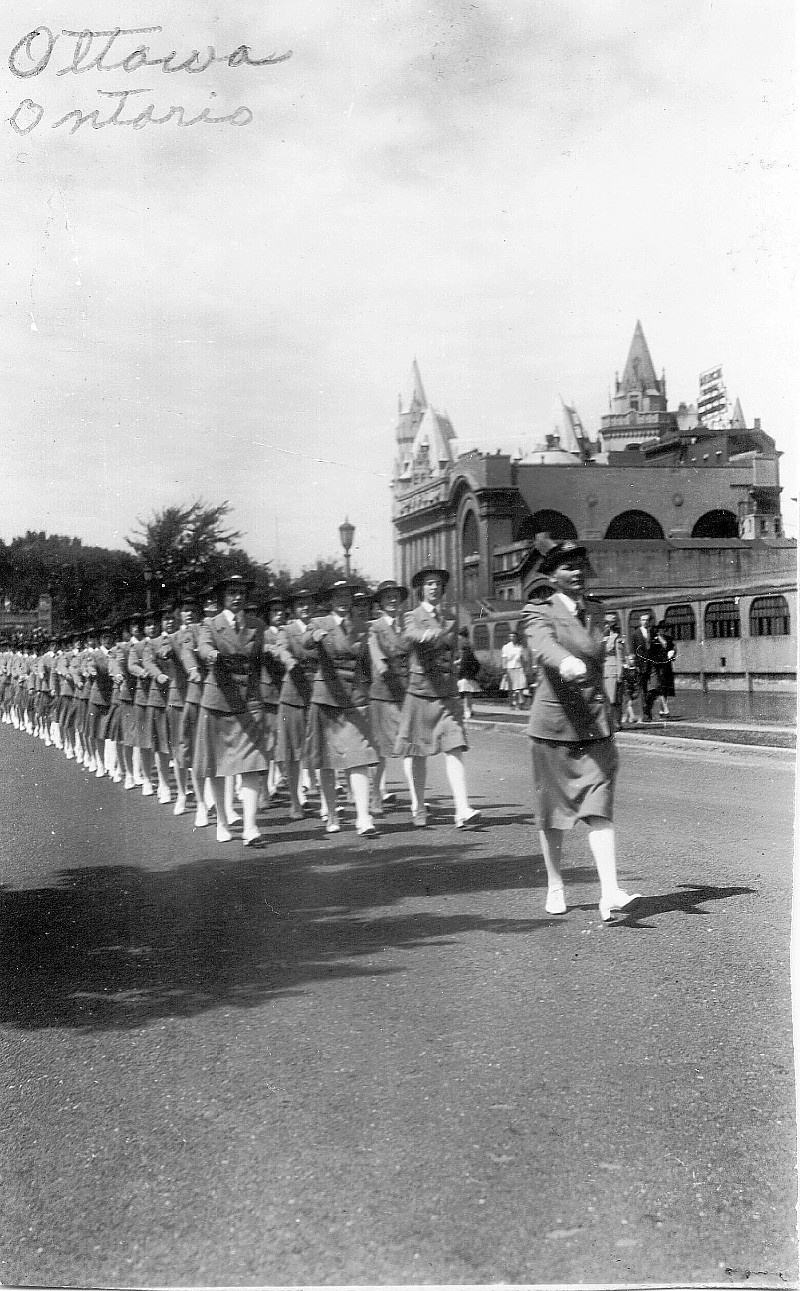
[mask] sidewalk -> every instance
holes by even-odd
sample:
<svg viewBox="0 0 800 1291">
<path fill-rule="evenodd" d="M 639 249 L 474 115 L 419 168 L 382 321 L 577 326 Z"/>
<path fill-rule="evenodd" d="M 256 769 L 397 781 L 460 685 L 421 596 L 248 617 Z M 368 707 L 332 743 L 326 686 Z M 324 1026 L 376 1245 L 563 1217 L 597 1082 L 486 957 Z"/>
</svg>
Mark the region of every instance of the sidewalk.
<svg viewBox="0 0 800 1291">
<path fill-rule="evenodd" d="M 666 719 L 654 719 L 650 722 L 624 726 L 620 733 L 636 737 L 656 737 L 701 740 L 775 748 L 796 748 L 796 730 L 794 726 L 731 720 L 684 718 L 676 716 Z M 479 701 L 473 705 L 472 723 L 523 726 L 528 722 L 528 711 L 513 711 L 508 705 Z"/>
</svg>

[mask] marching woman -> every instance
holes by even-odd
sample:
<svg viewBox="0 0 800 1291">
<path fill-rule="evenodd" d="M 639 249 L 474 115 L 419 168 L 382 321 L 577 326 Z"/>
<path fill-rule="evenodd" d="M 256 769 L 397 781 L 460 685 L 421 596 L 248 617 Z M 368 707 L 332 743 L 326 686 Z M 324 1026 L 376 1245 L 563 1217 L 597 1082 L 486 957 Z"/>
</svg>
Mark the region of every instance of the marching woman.
<svg viewBox="0 0 800 1291">
<path fill-rule="evenodd" d="M 219 842 L 231 841 L 233 836 L 227 826 L 224 797 L 226 777 L 241 775 L 241 797 L 244 815 L 243 842 L 246 847 L 256 844 L 262 839 L 256 821 L 261 775 L 269 769 L 260 690 L 262 649 L 265 625 L 262 619 L 244 611 L 247 580 L 236 574 L 219 584 L 223 594 L 223 611 L 202 624 L 198 636 L 197 655 L 207 668 L 198 718 L 193 767 L 198 781 L 211 780 L 217 816 L 216 837 Z"/>
<path fill-rule="evenodd" d="M 280 630 L 284 624 L 285 605 L 283 596 L 273 595 L 266 602 L 264 616 L 267 622 L 263 645 L 261 680 L 261 693 L 264 710 L 265 727 L 268 745 L 271 751 L 271 758 L 265 786 L 267 802 L 271 801 L 277 790 L 280 777 L 280 771 L 276 755 L 279 728 L 278 713 L 281 688 L 286 668 L 280 657 Z"/>
<path fill-rule="evenodd" d="M 171 746 L 168 716 L 168 706 L 170 693 L 173 688 L 177 665 L 173 652 L 172 634 L 175 626 L 174 611 L 170 605 L 161 610 L 161 634 L 146 641 L 142 662 L 145 672 L 150 677 L 145 720 L 145 729 L 148 746 L 155 758 L 158 783 L 158 803 L 171 804 L 172 796 L 169 780 L 169 764 L 174 751 Z M 179 793 L 185 794 L 179 783 Z"/>
<path fill-rule="evenodd" d="M 136 633 L 138 625 L 132 620 L 126 665 L 135 687 L 129 736 L 124 740 L 127 745 L 129 737 L 134 751 L 132 761 L 135 782 L 142 784 L 142 796 L 151 796 L 155 793 L 151 780 L 153 764 L 152 738 L 147 728 L 147 710 L 151 677 L 144 666 L 144 656 L 147 645 L 155 634 L 155 616 L 148 610 L 143 619 L 144 639 L 140 640 Z"/>
<path fill-rule="evenodd" d="M 361 836 L 372 837 L 378 835 L 370 813 L 370 769 L 380 762 L 372 741 L 369 717 L 369 655 L 366 624 L 353 617 L 353 593 L 358 584 L 346 578 L 338 580 L 326 589 L 326 599 L 330 599 L 331 613 L 310 619 L 309 635 L 317 650 L 318 663 L 311 694 L 306 745 L 306 763 L 309 769 L 318 771 L 327 832 L 338 832 L 335 789 L 336 771 L 343 771 L 348 777 L 356 809 L 356 830 Z"/>
<path fill-rule="evenodd" d="M 481 812 L 470 808 L 462 753 L 468 748 L 457 689 L 456 674 L 457 633 L 455 621 L 446 619 L 441 608 L 442 597 L 450 577 L 447 570 L 427 566 L 415 574 L 410 583 L 420 596 L 420 603 L 405 619 L 404 634 L 410 645 L 408 690 L 404 701 L 395 753 L 404 758 L 404 767 L 410 788 L 413 823 L 416 827 L 427 827 L 425 788 L 428 757 L 444 753 L 446 772 L 454 799 L 456 828 L 466 828 L 478 822 Z"/>
<path fill-rule="evenodd" d="M 304 757 L 308 714 L 313 678 L 318 662 L 318 651 L 311 641 L 309 625 L 314 594 L 306 587 L 295 588 L 288 599 L 293 617 L 279 631 L 276 644 L 277 654 L 285 669 L 279 697 L 277 759 L 286 777 L 290 800 L 290 817 L 295 820 L 303 818 L 303 808 L 300 795 L 301 765 Z"/>
<path fill-rule="evenodd" d="M 551 578 L 556 591 L 543 603 L 526 607 L 526 629 L 531 651 L 539 666 L 539 679 L 527 728 L 531 741 L 536 812 L 548 881 L 546 912 L 552 915 L 565 914 L 567 909 L 561 866 L 563 832 L 584 820 L 601 887 L 599 908 L 602 921 L 609 922 L 614 911 L 631 911 L 641 898 L 621 890 L 617 878 L 613 804 L 618 761 L 603 673 L 605 653 L 602 604 L 585 596 L 585 587 L 590 568 L 586 548 L 572 541 L 548 542 L 540 570 Z"/>
<path fill-rule="evenodd" d="M 382 815 L 387 797 L 385 790 L 387 760 L 394 757 L 400 725 L 400 719 L 408 683 L 408 657 L 410 645 L 403 633 L 399 622 L 401 605 L 408 599 L 408 589 L 390 579 L 379 583 L 373 598 L 380 612 L 370 627 L 368 641 L 371 664 L 371 681 L 369 693 L 370 712 L 373 741 L 379 760 L 374 770 L 373 814 Z"/>
</svg>

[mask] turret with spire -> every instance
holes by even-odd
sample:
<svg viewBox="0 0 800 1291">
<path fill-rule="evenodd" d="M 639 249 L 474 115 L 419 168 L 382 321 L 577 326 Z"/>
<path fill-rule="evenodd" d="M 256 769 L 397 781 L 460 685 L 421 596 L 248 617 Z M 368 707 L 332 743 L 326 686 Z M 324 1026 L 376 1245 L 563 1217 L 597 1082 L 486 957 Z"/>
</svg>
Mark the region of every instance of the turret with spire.
<svg viewBox="0 0 800 1291">
<path fill-rule="evenodd" d="M 398 422 L 395 434 L 397 445 L 395 468 L 395 482 L 402 487 L 407 487 L 423 476 L 437 474 L 455 460 L 452 444 L 456 437 L 448 415 L 429 406 L 416 357 L 412 364 L 412 391 L 407 408 L 403 407 L 402 395 L 399 401 Z"/>
<path fill-rule="evenodd" d="M 614 393 L 611 399 L 609 413 L 601 418 L 601 434 L 604 447 L 612 451 L 654 442 L 671 429 L 674 419 L 667 409 L 666 379 L 663 372 L 658 378 L 640 320 L 637 320 L 621 380 L 616 374 Z"/>
</svg>

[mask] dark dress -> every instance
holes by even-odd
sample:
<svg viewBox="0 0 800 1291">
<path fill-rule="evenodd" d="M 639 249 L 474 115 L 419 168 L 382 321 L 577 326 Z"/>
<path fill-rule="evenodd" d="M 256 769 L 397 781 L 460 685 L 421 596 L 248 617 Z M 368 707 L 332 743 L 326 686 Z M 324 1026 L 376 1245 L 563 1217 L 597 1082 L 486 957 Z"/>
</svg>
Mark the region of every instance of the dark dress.
<svg viewBox="0 0 800 1291">
<path fill-rule="evenodd" d="M 647 683 L 647 697 L 654 699 L 659 696 L 666 697 L 675 696 L 674 674 L 671 660 L 675 657 L 675 646 L 671 638 L 667 637 L 664 645 L 656 635 L 651 644 L 649 654 L 650 668 Z"/>
</svg>

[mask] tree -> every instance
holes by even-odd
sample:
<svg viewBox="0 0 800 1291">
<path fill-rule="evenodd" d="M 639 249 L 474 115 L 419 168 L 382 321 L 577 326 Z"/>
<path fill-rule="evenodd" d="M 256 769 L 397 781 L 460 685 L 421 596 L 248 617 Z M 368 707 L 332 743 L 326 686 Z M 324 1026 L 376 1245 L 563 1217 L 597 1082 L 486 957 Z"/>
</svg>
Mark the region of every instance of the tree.
<svg viewBox="0 0 800 1291">
<path fill-rule="evenodd" d="M 267 591 L 270 582 L 269 567 L 253 561 L 238 545 L 242 536 L 239 531 L 226 528 L 224 523 L 231 510 L 228 501 L 211 507 L 198 499 L 188 506 L 173 506 L 153 515 L 150 521 L 137 520 L 141 529 L 125 540 L 145 569 L 152 575 L 152 587 L 157 600 L 186 591 L 201 593 L 205 587 L 232 573 L 240 573 L 251 578 L 259 591 Z"/>
</svg>

